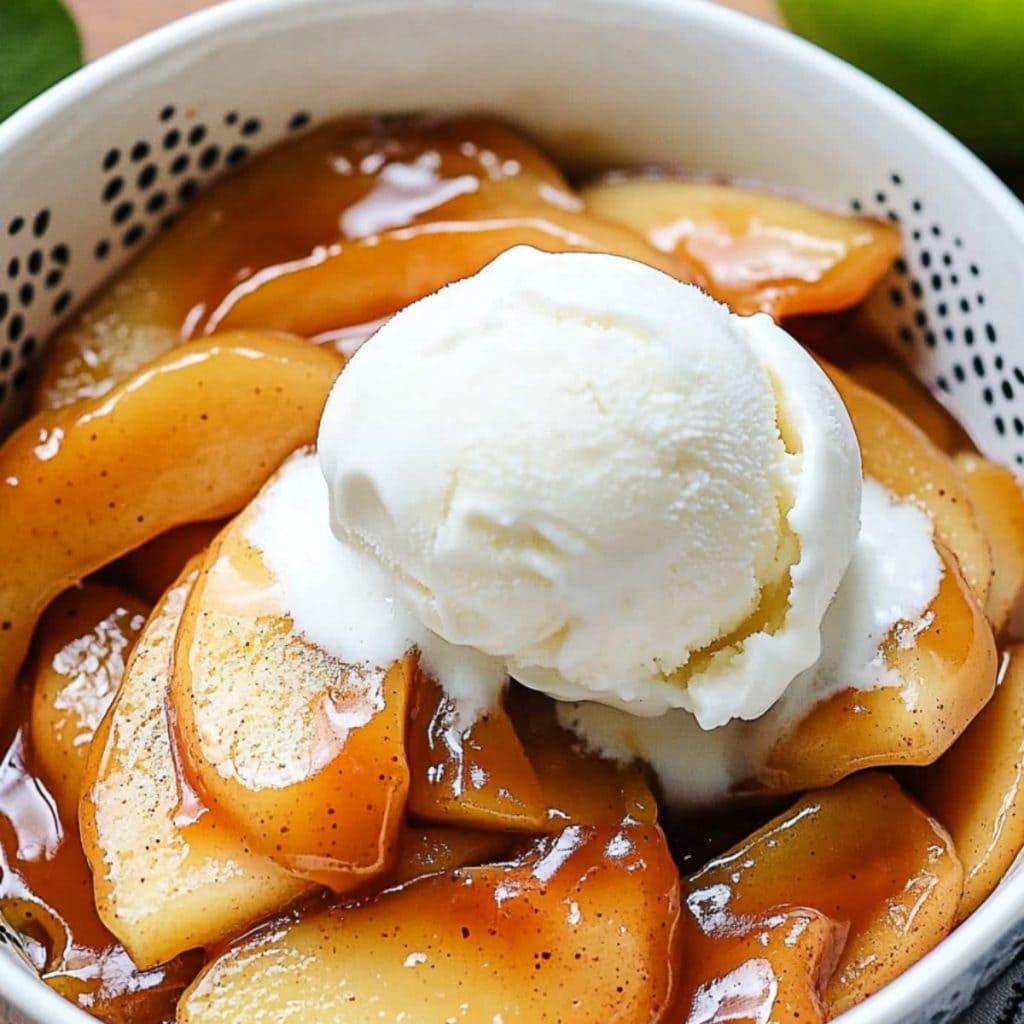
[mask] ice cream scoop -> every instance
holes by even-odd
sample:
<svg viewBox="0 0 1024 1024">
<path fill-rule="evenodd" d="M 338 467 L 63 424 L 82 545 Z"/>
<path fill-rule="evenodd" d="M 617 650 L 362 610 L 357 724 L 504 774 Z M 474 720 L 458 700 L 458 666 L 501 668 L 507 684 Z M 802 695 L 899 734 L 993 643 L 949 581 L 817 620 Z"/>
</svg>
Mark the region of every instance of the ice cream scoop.
<svg viewBox="0 0 1024 1024">
<path fill-rule="evenodd" d="M 587 254 L 548 254 L 517 247 L 473 277 L 453 284 L 397 313 L 354 357 L 335 385 L 320 425 L 319 452 L 330 495 L 332 526 L 339 539 L 369 554 L 391 578 L 398 594 L 427 628 L 445 640 L 504 660 L 513 678 L 558 698 L 599 701 L 643 716 L 688 708 L 705 728 L 762 714 L 820 654 L 820 623 L 854 550 L 860 505 L 861 467 L 854 431 L 836 391 L 801 346 L 766 316 L 738 317 L 692 286 L 624 258 Z"/>
</svg>

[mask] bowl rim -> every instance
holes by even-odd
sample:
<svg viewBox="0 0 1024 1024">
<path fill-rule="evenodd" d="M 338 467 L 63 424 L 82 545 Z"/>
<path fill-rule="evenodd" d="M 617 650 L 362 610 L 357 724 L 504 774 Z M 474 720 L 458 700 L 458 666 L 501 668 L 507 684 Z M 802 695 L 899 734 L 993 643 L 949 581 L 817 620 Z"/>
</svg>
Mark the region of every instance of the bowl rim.
<svg viewBox="0 0 1024 1024">
<path fill-rule="evenodd" d="M 201 40 L 223 35 L 243 25 L 304 10 L 334 13 L 340 21 L 369 14 L 465 10 L 516 11 L 586 20 L 596 11 L 647 12 L 701 25 L 706 30 L 727 36 L 744 46 L 760 47 L 814 75 L 827 77 L 868 108 L 881 108 L 930 148 L 981 196 L 1007 225 L 1024 255 L 1024 205 L 975 154 L 920 110 L 876 80 L 846 62 L 785 29 L 707 0 L 574 0 L 570 6 L 561 0 L 349 0 L 342 6 L 335 0 L 226 0 L 154 30 L 102 56 L 62 80 L 0 123 L 0 155 L 20 146 L 49 121 L 136 71 L 140 71 Z M 924 1007 L 929 998 L 985 957 L 1024 917 L 1024 870 L 1006 879 L 988 899 L 937 946 L 886 987 L 837 1018 L 845 1024 L 897 1024 Z M 34 1018 L 82 1024 L 95 1020 L 16 963 L 0 958 L 0 1001 Z"/>
</svg>

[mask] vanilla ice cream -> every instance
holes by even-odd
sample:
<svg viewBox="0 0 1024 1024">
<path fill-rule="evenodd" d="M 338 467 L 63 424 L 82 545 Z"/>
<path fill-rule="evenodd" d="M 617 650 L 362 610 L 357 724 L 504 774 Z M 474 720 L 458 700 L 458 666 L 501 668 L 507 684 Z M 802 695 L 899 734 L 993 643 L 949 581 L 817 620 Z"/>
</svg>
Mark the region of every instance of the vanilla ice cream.
<svg viewBox="0 0 1024 1024">
<path fill-rule="evenodd" d="M 336 536 L 375 559 L 423 626 L 446 641 L 501 660 L 515 679 L 559 698 L 596 701 L 646 717 L 683 707 L 705 728 L 764 714 L 796 676 L 819 658 L 821 621 L 851 557 L 858 530 L 861 478 L 858 444 L 840 398 L 811 358 L 767 316 L 737 317 L 697 289 L 623 257 L 587 254 L 546 254 L 520 247 L 504 254 L 475 276 L 445 288 L 396 314 L 352 360 L 338 380 L 322 419 L 319 446 Z"/>
</svg>

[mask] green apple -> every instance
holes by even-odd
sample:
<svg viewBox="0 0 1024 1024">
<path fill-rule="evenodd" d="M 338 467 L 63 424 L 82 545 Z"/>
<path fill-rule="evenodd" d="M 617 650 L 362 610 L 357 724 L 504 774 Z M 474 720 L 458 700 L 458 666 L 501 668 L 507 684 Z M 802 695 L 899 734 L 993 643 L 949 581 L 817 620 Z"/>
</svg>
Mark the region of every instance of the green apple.
<svg viewBox="0 0 1024 1024">
<path fill-rule="evenodd" d="M 1024 161 L 1024 0 L 779 0 L 781 9 L 793 29 L 880 79 L 913 101 L 990 161 Z"/>
</svg>

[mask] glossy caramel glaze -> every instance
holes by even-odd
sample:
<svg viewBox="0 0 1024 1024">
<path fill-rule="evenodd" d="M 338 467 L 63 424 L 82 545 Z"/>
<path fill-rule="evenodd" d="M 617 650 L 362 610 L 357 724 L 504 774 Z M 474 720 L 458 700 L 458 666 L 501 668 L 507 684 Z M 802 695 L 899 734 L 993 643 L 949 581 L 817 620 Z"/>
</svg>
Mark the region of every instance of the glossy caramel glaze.
<svg viewBox="0 0 1024 1024">
<path fill-rule="evenodd" d="M 804 993 L 810 1003 L 820 1000 L 827 1019 L 876 991 L 934 946 L 953 926 L 962 891 L 963 873 L 948 834 L 883 774 L 865 774 L 811 794 L 691 876 L 687 884 L 684 946 L 692 958 L 735 968 L 765 955 L 776 939 L 748 946 L 750 932 L 776 929 L 778 916 L 806 907 L 837 925 L 830 941 L 819 935 L 811 947 L 821 961 L 803 980 L 814 989 Z M 712 997 L 726 999 L 730 974 L 716 978 L 713 972 L 690 971 L 691 984 L 683 999 L 687 1012 Z M 771 1019 L 775 987 L 769 984 L 753 1018 Z M 778 951 L 792 974 L 788 957 L 799 944 L 800 932 L 789 946 L 783 941 Z"/>
<path fill-rule="evenodd" d="M 506 126 L 490 119 L 359 118 L 324 126 L 272 150 L 214 187 L 56 335 L 45 359 L 36 408 L 47 409 L 0 449 L 0 692 L 11 687 L 38 613 L 62 589 L 93 570 L 162 607 L 148 625 L 151 640 L 93 745 L 94 777 L 121 806 L 119 847 L 101 837 L 96 789 L 81 816 L 106 920 L 114 921 L 121 898 L 149 910 L 148 935 L 117 922 L 120 938 L 150 970 L 139 970 L 100 920 L 74 823 L 74 783 L 48 789 L 41 777 L 43 747 L 58 760 L 63 727 L 39 715 L 27 733 L 29 695 L 19 690 L 6 726 L 9 745 L 0 769 L 0 903 L 50 984 L 104 1020 L 149 1024 L 169 1019 L 200 958 L 178 952 L 206 944 L 208 968 L 179 1011 L 180 1021 L 245 1020 L 280 997 L 338 996 L 338 971 L 355 965 L 354 993 L 416 1015 L 428 1001 L 468 990 L 473 1011 L 492 1024 L 497 983 L 533 1021 L 584 1007 L 599 1021 L 737 1020 L 735 998 L 766 1020 L 826 1020 L 900 972 L 943 935 L 960 912 L 959 865 L 946 834 L 883 775 L 856 778 L 796 803 L 671 824 L 671 860 L 656 822 L 659 809 L 643 771 L 588 756 L 556 723 L 549 700 L 513 686 L 503 711 L 468 732 L 456 729 L 437 690 L 409 683 L 414 701 L 407 742 L 411 817 L 388 814 L 387 839 L 352 908 L 283 870 L 333 842 L 326 812 L 341 793 L 357 821 L 374 779 L 348 792 L 311 772 L 300 793 L 258 786 L 246 793 L 196 769 L 196 742 L 171 743 L 171 729 L 188 730 L 166 706 L 179 619 L 194 576 L 182 581 L 174 609 L 161 592 L 217 528 L 192 522 L 237 513 L 286 454 L 313 439 L 323 397 L 346 357 L 396 308 L 482 265 L 509 245 L 618 252 L 703 284 L 741 310 L 770 308 L 778 315 L 835 310 L 861 298 L 884 271 L 897 243 L 893 228 L 747 192 L 671 190 L 672 222 L 661 224 L 645 188 L 586 205 L 544 155 Z M 928 796 L 978 867 L 968 901 L 980 899 L 1020 840 L 998 815 L 1019 790 L 1018 688 L 1004 690 L 959 748 L 999 743 L 973 817 L 958 812 L 956 759 L 933 773 Z M 972 447 L 961 426 L 848 315 L 787 320 L 799 337 L 901 410 L 931 439 L 927 460 Z M 970 526 L 968 486 L 954 480 L 952 510 L 932 477 L 927 495 L 942 538 L 959 554 L 979 600 L 987 595 L 986 535 L 995 566 L 1021 557 L 1014 523 L 985 531 Z M 803 734 L 820 764 L 832 764 L 838 726 L 864 711 L 849 703 L 822 711 Z M 985 698 L 976 686 L 960 700 L 970 713 L 940 715 L 917 745 L 934 756 Z M 87 734 L 111 693 L 98 674 L 70 743 Z M 322 345 L 264 335 L 182 342 L 234 326 L 293 331 Z M 146 822 L 159 814 L 161 857 L 124 867 L 154 836 Z M 949 611 L 946 651 L 979 623 Z M 1005 615 L 1020 573 L 1006 572 L 994 620 Z M 506 956 L 500 976 L 478 971 L 482 956 Z M 669 244 L 687 203 L 701 214 Z M 315 955 L 294 977 L 287 964 L 295 953 Z M 679 929 L 678 871 L 689 877 Z M 439 974 L 417 973 L 422 956 L 436 956 Z M 952 566 L 944 589 L 967 592 Z M 906 455 L 881 429 L 880 449 Z M 37 682 L 37 706 L 56 706 Z M 159 904 L 149 867 L 162 873 Z M 273 923 L 238 937 L 267 914 Z"/>
<path fill-rule="evenodd" d="M 190 949 L 222 942 L 315 889 L 250 851 L 222 815 L 202 804 L 197 793 L 191 790 L 175 756 L 168 711 L 168 700 L 175 638 L 186 600 L 199 572 L 195 560 L 184 567 L 177 581 L 158 602 L 129 658 L 119 692 L 91 747 L 79 807 L 79 824 L 84 850 L 93 872 L 93 895 L 98 913 L 140 966 L 149 967 L 161 964 Z"/>
<path fill-rule="evenodd" d="M 135 547 L 181 523 L 227 515 L 243 507 L 286 454 L 314 439 L 323 405 L 344 360 L 336 353 L 281 336 L 242 332 L 181 347 L 138 373 L 104 397 L 31 417 L 0 448 L 0 705 L 6 696 L 25 655 L 34 626 L 46 605 L 68 586 Z"/>
<path fill-rule="evenodd" d="M 65 821 L 74 826 L 84 770 L 93 738 L 120 685 L 127 659 L 149 611 L 148 606 L 126 590 L 91 580 L 62 594 L 47 610 L 40 623 L 31 668 L 33 691 L 30 729 L 35 760 L 43 777 L 68 816 Z"/>
<path fill-rule="evenodd" d="M 247 539 L 253 505 L 224 529 L 206 555 L 177 630 L 169 694 L 180 760 L 204 802 L 230 820 L 249 848 L 277 862 L 288 871 L 344 893 L 386 871 L 394 859 L 410 781 L 405 750 L 406 710 L 416 670 L 412 654 L 389 666 L 367 669 L 348 665 L 302 637 L 278 602 L 276 582 L 262 555 Z"/>
<path fill-rule="evenodd" d="M 839 310 L 858 304 L 889 269 L 901 246 L 899 230 L 891 223 L 821 211 L 804 202 L 765 191 L 703 180 L 686 180 L 667 172 L 639 176 L 615 175 L 582 191 L 587 210 L 637 230 L 658 250 L 673 255 L 695 268 L 705 289 L 739 313 L 767 312 L 777 319 L 800 314 Z"/>
<path fill-rule="evenodd" d="M 145 971 L 137 969 L 127 952 L 99 920 L 93 899 L 91 877 L 74 824 L 74 808 L 61 808 L 39 775 L 36 760 L 27 740 L 28 694 L 18 690 L 16 726 L 0 765 L 0 912 L 24 936 L 28 954 L 46 982 L 77 1005 L 110 1024 L 155 1024 L 173 1019 L 176 1000 L 202 963 L 197 953 Z"/>
<path fill-rule="evenodd" d="M 359 1024 L 378 1014 L 381 1020 L 464 1021 L 468 1024 L 492 1024 L 497 1019 L 553 1024 L 574 1020 L 643 1024 L 662 1022 L 672 999 L 679 946 L 679 880 L 659 828 L 623 822 L 618 828 L 569 828 L 534 843 L 526 853 L 508 863 L 460 870 L 424 878 L 360 904 L 286 917 L 233 946 L 213 963 L 181 1002 L 178 1020 L 184 1024 L 222 1024 L 287 1013 L 296 1024 L 324 1021 Z"/>
<path fill-rule="evenodd" d="M 156 239 L 111 286 L 100 291 L 53 339 L 44 366 L 36 407 L 49 408 L 105 393 L 114 383 L 185 339 L 240 327 L 291 331 L 309 336 L 356 331 L 450 281 L 471 274 L 511 245 L 530 244 L 551 251 L 610 251 L 642 260 L 688 280 L 691 274 L 681 261 L 657 251 L 631 230 L 583 213 L 581 201 L 570 191 L 559 171 L 521 136 L 494 119 L 470 117 L 445 120 L 361 117 L 330 123 L 270 150 L 199 198 L 171 229 Z"/>
</svg>

